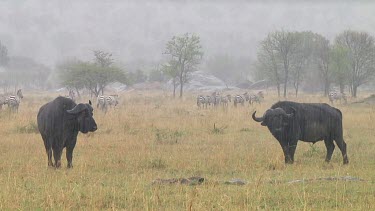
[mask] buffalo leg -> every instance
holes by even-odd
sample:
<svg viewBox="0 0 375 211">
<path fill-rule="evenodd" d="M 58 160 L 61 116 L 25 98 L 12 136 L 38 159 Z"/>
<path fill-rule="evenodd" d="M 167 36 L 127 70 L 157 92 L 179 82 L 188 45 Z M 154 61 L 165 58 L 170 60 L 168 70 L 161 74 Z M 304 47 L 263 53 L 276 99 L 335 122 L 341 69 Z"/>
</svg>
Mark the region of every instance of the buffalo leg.
<svg viewBox="0 0 375 211">
<path fill-rule="evenodd" d="M 324 142 L 327 149 L 327 153 L 325 161 L 328 162 L 330 162 L 335 146 L 332 139 L 324 139 Z"/>
<path fill-rule="evenodd" d="M 42 138 L 44 142 L 45 147 L 48 160 L 48 166 L 52 166 L 53 167 L 54 165 L 52 161 L 52 141 L 47 138 L 49 137 L 47 137 L 43 135 L 42 134 Z"/>
<path fill-rule="evenodd" d="M 72 168 L 73 166 L 72 164 L 73 152 L 76 142 L 76 138 L 73 138 L 73 140 L 68 142 L 71 143 L 67 146 L 66 147 L 66 152 L 67 164 L 68 162 L 67 166 L 68 168 Z"/>
<path fill-rule="evenodd" d="M 341 137 L 336 139 L 335 140 L 335 141 L 337 145 L 341 151 L 343 158 L 343 162 L 344 164 L 348 164 L 349 162 L 347 154 L 347 149 L 346 144 L 343 138 Z"/>
<path fill-rule="evenodd" d="M 291 141 L 289 144 L 289 153 L 291 161 L 292 164 L 294 161 L 294 156 L 296 149 L 298 140 L 294 140 L 296 141 Z"/>
<path fill-rule="evenodd" d="M 53 149 L 53 154 L 55 162 L 55 166 L 56 168 L 60 168 L 61 166 L 61 159 L 62 149 L 60 148 L 56 149 Z"/>
<path fill-rule="evenodd" d="M 293 164 L 293 161 L 290 155 L 290 152 L 288 144 L 286 143 L 279 142 L 282 148 L 284 154 L 285 160 L 285 164 Z"/>
</svg>

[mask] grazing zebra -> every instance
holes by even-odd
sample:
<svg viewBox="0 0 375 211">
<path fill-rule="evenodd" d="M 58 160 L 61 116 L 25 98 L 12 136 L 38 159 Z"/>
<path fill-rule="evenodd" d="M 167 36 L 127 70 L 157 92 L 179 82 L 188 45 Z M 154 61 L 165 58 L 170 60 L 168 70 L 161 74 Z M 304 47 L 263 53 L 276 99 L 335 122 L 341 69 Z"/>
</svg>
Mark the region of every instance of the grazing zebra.
<svg viewBox="0 0 375 211">
<path fill-rule="evenodd" d="M 21 101 L 21 100 L 23 97 L 22 91 L 23 90 L 19 89 L 16 94 L 17 95 L 11 95 L 6 98 L 3 104 L 7 104 L 11 111 L 16 112 L 18 112 L 19 105 Z"/>
<path fill-rule="evenodd" d="M 342 99 L 346 105 L 347 101 L 347 99 L 345 94 L 337 91 L 335 90 L 331 91 L 330 91 L 328 95 L 328 97 L 331 103 L 333 104 L 335 100 L 336 101 L 339 100 L 340 102 L 341 103 L 342 103 Z"/>
<path fill-rule="evenodd" d="M 114 107 L 118 105 L 118 95 L 111 95 L 107 96 L 101 95 L 102 96 L 98 96 L 97 101 L 97 108 L 98 108 L 106 113 L 109 106 L 111 108 L 113 105 Z"/>
<path fill-rule="evenodd" d="M 259 104 L 261 103 L 261 99 L 264 99 L 264 96 L 262 91 L 260 91 L 256 94 L 253 94 L 249 96 L 249 103 L 252 104 L 256 102 Z"/>
<path fill-rule="evenodd" d="M 205 101 L 206 101 L 205 97 L 201 95 L 198 95 L 197 100 L 197 104 L 198 108 L 204 107 L 203 108 L 206 106 L 204 105 L 207 105 Z M 205 107 L 207 108 L 207 106 Z"/>
<path fill-rule="evenodd" d="M 223 96 L 222 96 L 220 101 L 223 107 L 227 107 L 228 106 L 228 102 L 231 102 L 231 95 L 227 94 L 229 95 Z"/>
<path fill-rule="evenodd" d="M 75 97 L 75 92 L 73 90 L 69 90 L 69 94 L 66 96 L 65 97 L 70 99 L 74 101 L 75 103 L 76 95 Z"/>
<path fill-rule="evenodd" d="M 237 104 L 241 104 L 243 106 L 245 101 L 244 97 L 240 95 L 236 95 L 233 100 L 235 108 L 236 106 L 237 108 Z"/>
</svg>

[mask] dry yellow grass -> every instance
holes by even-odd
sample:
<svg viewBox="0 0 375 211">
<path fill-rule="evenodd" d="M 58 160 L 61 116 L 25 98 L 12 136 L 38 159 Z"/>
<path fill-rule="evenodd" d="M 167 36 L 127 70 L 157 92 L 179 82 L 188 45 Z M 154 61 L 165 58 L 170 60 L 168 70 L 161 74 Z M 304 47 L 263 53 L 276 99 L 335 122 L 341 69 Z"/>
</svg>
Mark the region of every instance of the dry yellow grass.
<svg viewBox="0 0 375 211">
<path fill-rule="evenodd" d="M 341 154 L 337 146 L 330 164 L 324 163 L 326 151 L 323 141 L 312 146 L 307 143 L 300 142 L 297 148 L 295 165 L 284 166 L 283 155 L 279 145 L 266 128 L 251 120 L 250 114 L 256 108 L 261 114 L 278 99 L 273 95 L 268 95 L 264 104 L 253 107 L 247 106 L 234 109 L 232 104 L 228 110 L 218 109 L 197 109 L 194 96 L 188 96 L 182 101 L 168 99 L 159 93 L 135 93 L 121 95 L 121 104 L 117 109 L 109 111 L 106 115 L 95 109 L 94 115 L 99 127 L 97 132 L 87 135 L 80 134 L 74 152 L 73 169 L 67 169 L 65 155 L 63 157 L 63 168 L 56 170 L 47 167 L 47 160 L 42 140 L 39 134 L 33 132 L 39 107 L 53 98 L 51 94 L 42 93 L 33 95 L 25 93 L 25 99 L 22 103 L 18 114 L 10 115 L 2 109 L 0 116 L 0 209 L 70 209 L 101 210 L 105 209 L 144 210 L 250 210 L 262 209 L 267 210 L 279 209 L 286 210 L 375 210 L 375 156 L 374 124 L 375 120 L 374 106 L 337 106 L 342 110 L 344 118 L 344 138 L 348 145 L 349 165 L 343 167 Z M 176 185 L 150 185 L 153 180 L 159 178 L 176 178 L 202 175 L 206 180 L 204 184 L 196 186 Z M 270 181 L 289 181 L 294 179 L 348 176 L 369 180 L 365 182 L 323 181 L 290 184 L 283 182 L 274 184 Z M 307 95 L 293 100 L 308 102 L 328 102 L 324 97 Z M 240 178 L 250 183 L 243 186 L 224 185 L 222 182 L 233 178 Z M 213 129 L 214 122 L 218 130 Z"/>
</svg>

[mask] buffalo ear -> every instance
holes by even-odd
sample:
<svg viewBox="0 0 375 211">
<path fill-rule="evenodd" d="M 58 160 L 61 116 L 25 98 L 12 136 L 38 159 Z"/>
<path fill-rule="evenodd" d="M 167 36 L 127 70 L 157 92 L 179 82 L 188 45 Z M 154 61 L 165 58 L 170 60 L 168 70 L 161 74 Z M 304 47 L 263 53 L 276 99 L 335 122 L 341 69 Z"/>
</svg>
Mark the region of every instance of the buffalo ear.
<svg viewBox="0 0 375 211">
<path fill-rule="evenodd" d="M 92 105 L 91 100 L 89 100 L 89 105 Z"/>
</svg>

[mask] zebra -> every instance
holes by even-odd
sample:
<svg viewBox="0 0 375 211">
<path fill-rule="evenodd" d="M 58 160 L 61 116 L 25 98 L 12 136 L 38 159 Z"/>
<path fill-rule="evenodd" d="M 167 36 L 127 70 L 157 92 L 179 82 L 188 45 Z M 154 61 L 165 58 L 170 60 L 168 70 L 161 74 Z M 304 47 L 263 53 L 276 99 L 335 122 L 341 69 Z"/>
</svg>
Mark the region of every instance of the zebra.
<svg viewBox="0 0 375 211">
<path fill-rule="evenodd" d="M 7 104 L 11 111 L 16 112 L 18 112 L 19 104 L 20 104 L 21 100 L 23 97 L 22 90 L 21 89 L 17 90 L 17 91 L 16 95 L 11 95 L 7 97 L 3 103 L 3 104 Z"/>
<path fill-rule="evenodd" d="M 205 98 L 205 103 L 206 109 L 209 105 L 210 107 L 213 102 L 212 96 L 207 95 Z"/>
<path fill-rule="evenodd" d="M 98 96 L 97 101 L 97 108 L 105 112 L 107 112 L 109 106 L 111 108 L 113 105 L 114 107 L 118 105 L 118 95 L 108 95 L 110 96 L 100 95 L 102 96 Z"/>
<path fill-rule="evenodd" d="M 75 103 L 76 95 L 75 97 L 75 92 L 73 90 L 69 90 L 69 94 L 64 96 L 65 97 L 70 99 L 74 101 Z"/>
<path fill-rule="evenodd" d="M 231 102 L 231 95 L 227 94 L 229 95 L 223 96 L 221 96 L 221 100 L 220 101 L 223 107 L 227 107 L 228 106 L 228 102 Z"/>
<path fill-rule="evenodd" d="M 109 95 L 108 97 L 107 95 L 106 101 L 107 99 L 107 103 L 110 107 L 114 106 L 114 107 L 118 105 L 119 101 L 118 103 L 118 95 Z"/>
<path fill-rule="evenodd" d="M 216 91 L 211 94 L 211 99 L 214 107 L 218 107 L 216 106 L 220 105 L 221 97 L 220 92 Z"/>
<path fill-rule="evenodd" d="M 198 108 L 204 107 L 203 108 L 208 104 L 206 104 L 206 100 L 204 96 L 200 95 L 198 95 L 197 100 L 197 104 Z M 207 106 L 206 107 L 207 109 Z"/>
<path fill-rule="evenodd" d="M 333 102 L 339 100 L 341 104 L 343 99 L 345 104 L 347 103 L 347 99 L 345 94 L 337 91 L 338 90 L 332 90 L 334 91 L 330 91 L 328 95 L 329 101 L 330 99 L 331 104 L 335 103 Z"/>
<path fill-rule="evenodd" d="M 249 97 L 249 102 L 251 105 L 256 102 L 259 104 L 261 103 L 261 99 L 264 99 L 264 96 L 262 91 L 260 91 L 256 94 L 251 94 Z"/>
<path fill-rule="evenodd" d="M 236 106 L 237 108 L 237 104 L 241 104 L 243 106 L 245 101 L 244 97 L 240 95 L 236 95 L 233 100 L 235 108 Z"/>
</svg>

